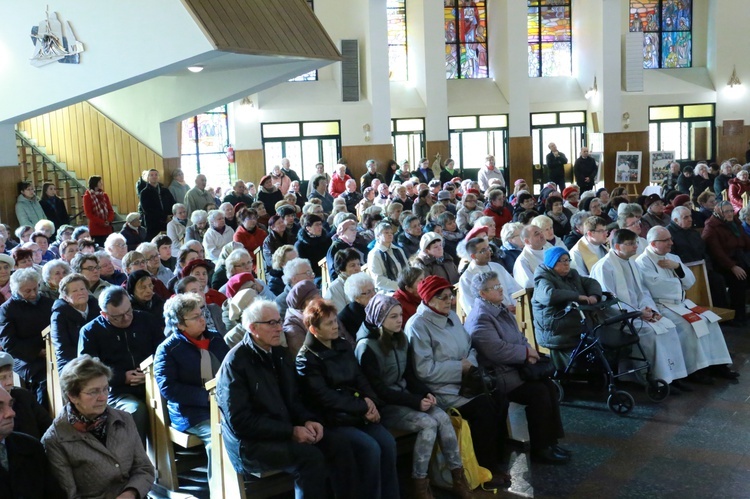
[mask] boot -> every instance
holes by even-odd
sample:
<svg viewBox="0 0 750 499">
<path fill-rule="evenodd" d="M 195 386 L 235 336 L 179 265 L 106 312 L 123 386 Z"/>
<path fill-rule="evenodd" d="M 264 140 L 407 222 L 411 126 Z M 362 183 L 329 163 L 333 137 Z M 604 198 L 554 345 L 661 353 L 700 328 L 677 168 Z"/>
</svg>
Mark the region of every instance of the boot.
<svg viewBox="0 0 750 499">
<path fill-rule="evenodd" d="M 452 489 L 453 493 L 462 499 L 470 499 L 475 497 L 467 481 L 463 467 L 459 467 L 451 470 L 453 484 Z"/>
<path fill-rule="evenodd" d="M 429 482 L 429 478 L 413 478 L 414 486 L 414 499 L 434 499 L 431 490 Z"/>
</svg>

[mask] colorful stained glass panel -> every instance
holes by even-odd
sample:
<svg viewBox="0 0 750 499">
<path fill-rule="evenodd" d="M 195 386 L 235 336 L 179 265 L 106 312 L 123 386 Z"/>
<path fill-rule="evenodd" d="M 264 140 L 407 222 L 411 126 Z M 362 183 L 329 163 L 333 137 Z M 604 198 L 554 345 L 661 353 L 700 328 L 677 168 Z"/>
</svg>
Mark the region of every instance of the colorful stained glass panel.
<svg viewBox="0 0 750 499">
<path fill-rule="evenodd" d="M 444 0 L 445 11 L 446 73 L 448 78 L 488 78 L 486 2 L 473 0 Z"/>
<path fill-rule="evenodd" d="M 389 57 L 389 62 L 390 80 L 403 81 L 408 80 L 407 36 L 405 0 L 387 0 L 387 14 Z"/>
<path fill-rule="evenodd" d="M 648 69 L 659 68 L 683 68 L 692 66 L 692 0 L 662 0 L 652 1 L 630 0 L 630 32 L 644 32 L 644 47 L 643 51 L 644 67 Z"/>
<path fill-rule="evenodd" d="M 572 75 L 572 41 L 571 18 L 571 5 L 570 0 L 528 0 L 527 26 L 528 42 L 528 73 L 530 77 L 567 76 Z"/>
</svg>

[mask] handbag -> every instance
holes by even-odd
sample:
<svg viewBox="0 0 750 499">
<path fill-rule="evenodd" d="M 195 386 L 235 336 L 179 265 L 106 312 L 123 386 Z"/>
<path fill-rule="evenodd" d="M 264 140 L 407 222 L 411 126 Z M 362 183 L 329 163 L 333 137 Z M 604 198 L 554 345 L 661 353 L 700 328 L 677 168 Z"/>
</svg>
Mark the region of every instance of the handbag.
<svg viewBox="0 0 750 499">
<path fill-rule="evenodd" d="M 492 472 L 478 464 L 474 450 L 470 429 L 467 421 L 463 419 L 459 411 L 453 407 L 447 410 L 450 417 L 457 439 L 463 467 L 468 484 L 470 489 L 474 490 L 482 484 L 492 480 Z M 448 464 L 441 451 L 439 445 L 436 441 L 428 473 L 432 483 L 437 487 L 449 489 L 452 487 L 452 476 Z"/>
<path fill-rule="evenodd" d="M 548 379 L 555 374 L 556 369 L 549 356 L 541 356 L 537 362 L 533 364 L 526 362 L 519 369 L 519 374 L 522 380 L 527 381 L 535 381 Z"/>
<path fill-rule="evenodd" d="M 459 395 L 466 398 L 472 398 L 486 393 L 490 393 L 495 389 L 496 381 L 494 371 L 480 367 L 472 366 L 462 377 L 461 386 L 459 391 Z"/>
</svg>

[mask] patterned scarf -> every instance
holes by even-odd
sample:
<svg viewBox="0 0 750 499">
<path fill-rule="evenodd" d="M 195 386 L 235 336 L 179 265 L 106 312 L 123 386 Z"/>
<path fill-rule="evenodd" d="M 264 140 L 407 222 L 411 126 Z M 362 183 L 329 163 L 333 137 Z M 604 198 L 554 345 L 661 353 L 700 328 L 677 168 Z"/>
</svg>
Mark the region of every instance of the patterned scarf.
<svg viewBox="0 0 750 499">
<path fill-rule="evenodd" d="M 566 225 L 568 218 L 565 214 L 566 213 L 561 213 L 560 215 L 556 215 L 551 212 L 553 211 L 548 211 L 547 214 L 553 221 L 557 221 L 560 225 Z"/>
<path fill-rule="evenodd" d="M 105 198 L 106 194 L 104 192 L 100 192 L 90 189 L 89 191 L 93 204 L 93 209 L 96 216 L 102 219 L 106 220 L 108 217 L 108 210 L 106 205 Z"/>
<path fill-rule="evenodd" d="M 72 403 L 67 403 L 67 418 L 69 423 L 78 431 L 84 433 L 90 433 L 95 437 L 104 445 L 106 441 L 106 436 L 108 413 L 106 410 L 101 414 L 97 416 L 93 419 L 89 419 L 82 415 L 78 411 Z"/>
</svg>

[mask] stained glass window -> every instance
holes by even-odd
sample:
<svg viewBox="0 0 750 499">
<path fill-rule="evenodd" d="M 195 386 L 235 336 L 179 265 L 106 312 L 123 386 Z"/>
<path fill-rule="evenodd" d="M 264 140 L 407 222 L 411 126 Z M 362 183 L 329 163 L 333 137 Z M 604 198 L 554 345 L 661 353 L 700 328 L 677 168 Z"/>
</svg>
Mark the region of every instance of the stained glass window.
<svg viewBox="0 0 750 499">
<path fill-rule="evenodd" d="M 692 0 L 655 0 L 651 1 L 635 0 L 630 0 L 630 32 L 644 32 L 643 67 L 647 69 L 664 68 L 686 68 L 692 66 Z"/>
<path fill-rule="evenodd" d="M 388 0 L 388 67 L 390 71 L 390 79 L 396 81 L 405 81 L 409 79 L 409 73 L 406 46 L 406 0 Z"/>
<path fill-rule="evenodd" d="M 488 78 L 488 70 L 486 2 L 482 0 L 444 0 L 445 40 L 446 62 L 446 74 L 448 79 L 475 78 Z"/>
<path fill-rule="evenodd" d="M 571 0 L 528 0 L 527 30 L 528 34 L 528 76 L 533 77 L 571 76 L 572 70 Z"/>
<path fill-rule="evenodd" d="M 307 73 L 305 73 L 289 80 L 291 82 L 318 81 L 318 73 L 316 69 Z M 314 7 L 313 0 L 305 0 L 310 8 L 310 9 L 314 11 Z"/>
<path fill-rule="evenodd" d="M 228 119 L 227 106 L 223 105 L 202 114 L 183 120 L 181 128 L 181 167 L 187 179 L 194 179 L 197 174 L 201 173 L 207 176 L 210 186 L 230 185 L 230 169 L 225 152 L 229 145 L 228 132 Z"/>
</svg>

